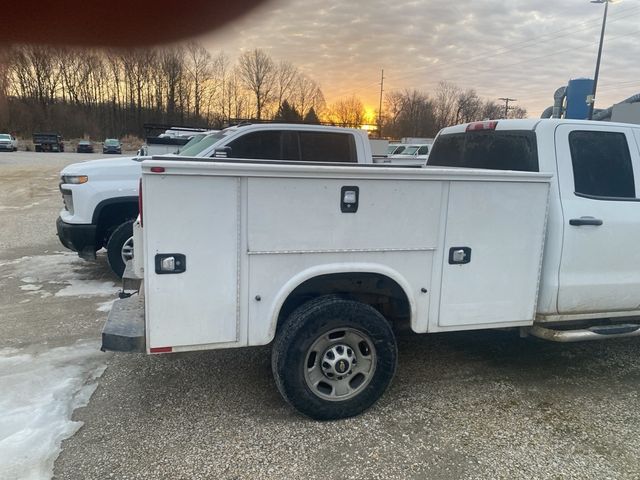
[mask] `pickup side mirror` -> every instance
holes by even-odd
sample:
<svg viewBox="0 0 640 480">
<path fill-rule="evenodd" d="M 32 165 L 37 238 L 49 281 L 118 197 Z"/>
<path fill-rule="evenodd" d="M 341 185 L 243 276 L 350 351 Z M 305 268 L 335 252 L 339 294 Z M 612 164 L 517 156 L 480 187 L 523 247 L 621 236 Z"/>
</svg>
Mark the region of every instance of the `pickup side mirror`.
<svg viewBox="0 0 640 480">
<path fill-rule="evenodd" d="M 231 156 L 231 151 L 232 151 L 231 147 L 227 146 L 224 147 L 216 148 L 213 153 L 212 157 L 218 157 L 227 158 Z"/>
</svg>

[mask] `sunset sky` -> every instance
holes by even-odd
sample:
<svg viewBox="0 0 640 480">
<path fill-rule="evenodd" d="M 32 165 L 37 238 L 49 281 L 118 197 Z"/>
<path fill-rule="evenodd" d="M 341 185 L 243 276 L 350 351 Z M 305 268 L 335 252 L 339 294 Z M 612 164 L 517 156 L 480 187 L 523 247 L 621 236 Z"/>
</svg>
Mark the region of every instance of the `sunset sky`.
<svg viewBox="0 0 640 480">
<path fill-rule="evenodd" d="M 588 0 L 461 0 L 435 1 L 325 0 L 317 2 L 305 0 L 274 0 L 225 28 L 199 39 L 213 54 L 223 50 L 233 60 L 246 50 L 262 48 L 275 60 L 288 60 L 320 84 L 328 103 L 355 94 L 371 109 L 378 106 L 381 68 L 385 70 L 384 90 L 415 89 L 430 92 L 441 79 L 452 82 L 463 88 L 475 88 L 480 96 L 489 99 L 508 96 L 518 100 L 517 104 L 528 109 L 530 116 L 538 116 L 552 101 L 553 92 L 572 78 L 593 77 L 604 4 L 591 4 Z M 640 0 L 625 0 L 610 4 L 596 107 L 604 108 L 640 91 Z"/>
</svg>

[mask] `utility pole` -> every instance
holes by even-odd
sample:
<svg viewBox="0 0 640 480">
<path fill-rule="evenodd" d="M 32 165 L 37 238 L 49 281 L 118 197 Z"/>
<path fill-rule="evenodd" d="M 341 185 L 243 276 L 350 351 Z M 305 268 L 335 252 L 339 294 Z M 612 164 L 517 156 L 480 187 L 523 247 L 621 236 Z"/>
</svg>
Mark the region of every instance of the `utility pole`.
<svg viewBox="0 0 640 480">
<path fill-rule="evenodd" d="M 587 119 L 592 120 L 599 74 L 602 53 L 606 24 L 609 0 L 592 0 L 591 3 L 605 3 L 605 6 L 601 31 L 599 46 L 596 64 L 592 94 L 590 99 L 589 106 L 589 110 Z"/>
<path fill-rule="evenodd" d="M 378 138 L 381 138 L 382 116 L 382 101 L 383 91 L 384 75 L 384 71 L 382 68 L 380 87 L 379 109 L 378 118 Z"/>
<path fill-rule="evenodd" d="M 505 110 L 504 117 L 505 119 L 508 118 L 508 112 L 510 108 L 514 108 L 513 107 L 509 107 L 509 102 L 513 102 L 517 101 L 517 99 L 506 97 L 500 97 L 502 98 L 497 99 L 505 102 Z"/>
</svg>

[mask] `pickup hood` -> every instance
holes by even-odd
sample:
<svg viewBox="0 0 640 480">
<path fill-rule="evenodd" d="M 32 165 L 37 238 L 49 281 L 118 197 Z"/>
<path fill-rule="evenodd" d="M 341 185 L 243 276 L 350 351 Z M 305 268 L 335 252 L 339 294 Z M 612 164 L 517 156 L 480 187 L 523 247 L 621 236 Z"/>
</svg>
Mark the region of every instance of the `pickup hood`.
<svg viewBox="0 0 640 480">
<path fill-rule="evenodd" d="M 61 171 L 60 175 L 88 175 L 91 181 L 100 180 L 129 179 L 136 178 L 140 175 L 141 169 L 141 162 L 136 160 L 139 157 L 126 157 L 122 158 L 108 158 L 96 160 L 92 160 L 68 165 Z"/>
</svg>

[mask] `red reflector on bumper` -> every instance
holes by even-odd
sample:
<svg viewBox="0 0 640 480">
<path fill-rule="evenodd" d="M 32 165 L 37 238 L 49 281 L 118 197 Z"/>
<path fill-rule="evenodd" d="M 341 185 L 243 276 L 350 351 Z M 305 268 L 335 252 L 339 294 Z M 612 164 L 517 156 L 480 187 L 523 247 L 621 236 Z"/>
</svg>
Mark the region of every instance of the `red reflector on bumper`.
<svg viewBox="0 0 640 480">
<path fill-rule="evenodd" d="M 154 173 L 163 173 L 165 172 L 165 168 L 163 167 L 151 167 L 150 171 Z"/>
<path fill-rule="evenodd" d="M 168 353 L 172 352 L 172 347 L 156 347 L 150 349 L 150 353 Z"/>
</svg>

